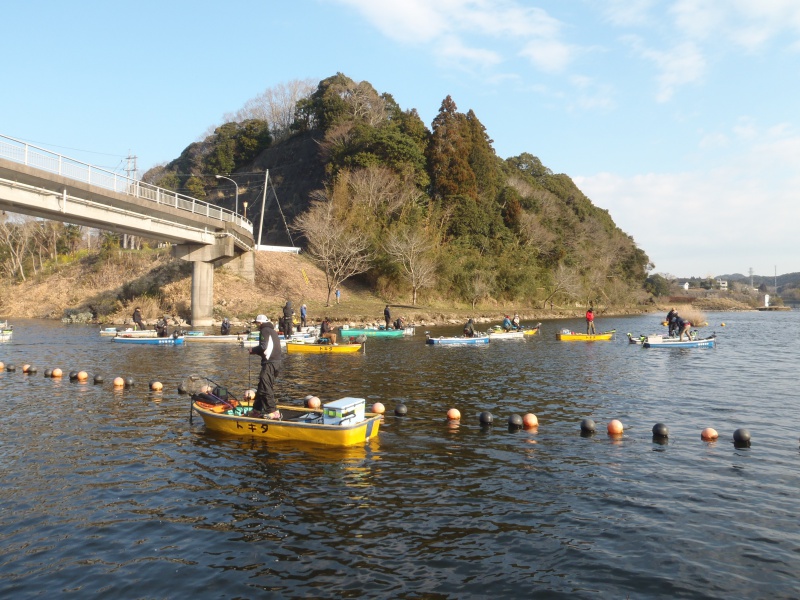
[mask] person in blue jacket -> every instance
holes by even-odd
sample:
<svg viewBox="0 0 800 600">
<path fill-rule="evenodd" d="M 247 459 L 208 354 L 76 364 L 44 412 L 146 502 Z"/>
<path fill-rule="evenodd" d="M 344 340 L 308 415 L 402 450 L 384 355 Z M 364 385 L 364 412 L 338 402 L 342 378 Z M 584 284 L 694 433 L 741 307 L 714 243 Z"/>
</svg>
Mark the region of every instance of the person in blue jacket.
<svg viewBox="0 0 800 600">
<path fill-rule="evenodd" d="M 502 323 L 502 327 L 505 332 L 510 332 L 513 328 L 513 326 L 510 318 L 509 315 L 505 315 L 505 317 Z"/>
</svg>

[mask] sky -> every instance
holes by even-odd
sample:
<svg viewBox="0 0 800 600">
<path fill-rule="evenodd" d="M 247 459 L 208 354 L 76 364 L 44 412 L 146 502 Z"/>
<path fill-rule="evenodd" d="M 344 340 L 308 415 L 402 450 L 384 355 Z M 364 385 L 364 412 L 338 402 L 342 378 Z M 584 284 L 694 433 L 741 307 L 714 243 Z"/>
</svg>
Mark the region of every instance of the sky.
<svg viewBox="0 0 800 600">
<path fill-rule="evenodd" d="M 3 8 L 4 75 L 0 95 L 0 133 L 89 163 L 124 172 L 127 156 L 135 155 L 140 172 L 178 157 L 184 148 L 266 89 L 297 79 L 321 80 L 339 72 L 391 94 L 403 109 L 416 109 L 428 127 L 448 94 L 462 113 L 472 109 L 485 127 L 501 159 L 529 152 L 555 173 L 564 173 L 650 256 L 654 273 L 702 277 L 736 273 L 766 276 L 800 271 L 800 68 L 800 1 L 791 0 L 245 0 L 112 3 L 102 0 L 7 2 Z"/>
</svg>

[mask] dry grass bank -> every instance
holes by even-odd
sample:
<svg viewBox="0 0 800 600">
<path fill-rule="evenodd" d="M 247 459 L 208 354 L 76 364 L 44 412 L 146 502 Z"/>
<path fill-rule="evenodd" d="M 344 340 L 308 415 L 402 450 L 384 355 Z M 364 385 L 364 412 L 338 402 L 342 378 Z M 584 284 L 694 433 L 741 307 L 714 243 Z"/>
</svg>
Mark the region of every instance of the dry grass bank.
<svg viewBox="0 0 800 600">
<path fill-rule="evenodd" d="M 556 307 L 551 310 L 501 304 L 494 302 L 472 308 L 470 304 L 439 300 L 424 300 L 416 307 L 410 305 L 409 298 L 382 298 L 352 280 L 342 284 L 341 304 L 326 305 L 327 289 L 324 273 L 303 255 L 262 252 L 256 255 L 256 281 L 252 283 L 218 268 L 214 277 L 214 316 L 218 320 L 228 316 L 234 323 L 247 321 L 260 312 L 276 319 L 287 300 L 291 300 L 298 314 L 301 303 L 307 304 L 309 319 L 315 322 L 328 315 L 335 324 L 348 323 L 358 324 L 383 322 L 383 308 L 390 304 L 393 318 L 403 316 L 407 322 L 426 325 L 462 323 L 471 317 L 480 323 L 499 322 L 505 313 L 519 313 L 523 321 L 582 316 L 584 309 L 578 306 Z M 187 263 L 172 259 L 167 251 L 119 252 L 103 256 L 93 254 L 55 267 L 24 282 L 0 287 L 0 315 L 5 317 L 62 319 L 66 313 L 91 312 L 101 324 L 121 324 L 130 321 L 134 306 L 141 306 L 145 320 L 153 322 L 164 313 L 186 321 L 190 319 L 191 287 L 191 266 Z M 601 308 L 599 316 L 652 312 L 656 307 L 625 307 L 619 309 Z"/>
</svg>

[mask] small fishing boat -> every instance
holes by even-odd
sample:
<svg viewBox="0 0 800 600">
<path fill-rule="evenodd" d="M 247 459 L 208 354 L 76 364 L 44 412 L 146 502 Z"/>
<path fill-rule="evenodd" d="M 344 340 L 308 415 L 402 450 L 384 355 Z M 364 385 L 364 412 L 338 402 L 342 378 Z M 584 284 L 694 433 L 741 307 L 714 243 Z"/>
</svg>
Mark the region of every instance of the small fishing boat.
<svg viewBox="0 0 800 600">
<path fill-rule="evenodd" d="M 716 334 L 712 334 L 711 336 L 703 338 L 692 337 L 694 339 L 686 339 L 682 340 L 677 337 L 651 336 L 647 336 L 647 339 L 643 341 L 642 346 L 646 348 L 715 348 Z"/>
<path fill-rule="evenodd" d="M 489 337 L 493 340 L 524 339 L 524 331 L 518 330 L 504 331 L 501 326 L 493 326 L 488 332 Z"/>
<path fill-rule="evenodd" d="M 535 335 L 540 332 L 541 327 L 542 323 L 540 321 L 536 326 L 530 327 L 526 326 L 522 326 L 522 331 L 525 336 Z"/>
<path fill-rule="evenodd" d="M 148 345 L 183 345 L 185 340 L 184 335 L 176 335 L 174 334 L 167 337 L 152 337 L 148 338 L 138 337 L 131 337 L 119 335 L 111 339 L 113 342 L 129 344 Z"/>
<path fill-rule="evenodd" d="M 346 338 L 353 338 L 362 335 L 369 337 L 374 337 L 391 338 L 402 337 L 405 333 L 404 329 L 388 329 L 375 327 L 353 328 L 345 325 L 339 328 L 341 337 Z"/>
<path fill-rule="evenodd" d="M 252 407 L 239 404 L 236 400 L 220 398 L 212 393 L 192 394 L 192 410 L 201 416 L 207 429 L 226 434 L 264 439 L 270 441 L 286 441 L 344 447 L 366 444 L 370 439 L 377 437 L 383 415 L 364 412 L 365 399 L 347 397 L 324 405 L 319 410 L 289 405 L 277 405 L 282 417 L 278 421 L 250 416 Z"/>
<path fill-rule="evenodd" d="M 326 341 L 320 342 L 286 341 L 286 347 L 287 353 L 303 353 L 326 354 L 351 354 L 359 352 L 365 345 L 360 343 L 350 344 L 333 344 Z"/>
<path fill-rule="evenodd" d="M 222 335 L 214 334 L 207 334 L 201 331 L 189 331 L 184 333 L 186 343 L 239 343 L 249 338 L 247 333 Z"/>
<path fill-rule="evenodd" d="M 9 325 L 7 320 L 0 322 L 0 341 L 11 341 L 13 334 L 13 326 Z"/>
<path fill-rule="evenodd" d="M 612 339 L 616 331 L 617 330 L 611 330 L 604 332 L 593 334 L 589 334 L 571 331 L 567 329 L 563 329 L 556 333 L 556 339 L 560 341 L 607 341 Z"/>
<path fill-rule="evenodd" d="M 157 332 L 155 329 L 149 330 L 142 330 L 129 328 L 121 329 L 114 327 L 109 327 L 100 330 L 100 337 L 113 337 L 118 336 L 146 338 L 157 337 Z"/>
<path fill-rule="evenodd" d="M 490 341 L 490 337 L 488 334 L 484 335 L 480 335 L 473 337 L 457 336 L 443 337 L 445 336 L 435 337 L 431 337 L 426 333 L 426 344 L 440 346 L 476 346 L 487 345 Z"/>
</svg>

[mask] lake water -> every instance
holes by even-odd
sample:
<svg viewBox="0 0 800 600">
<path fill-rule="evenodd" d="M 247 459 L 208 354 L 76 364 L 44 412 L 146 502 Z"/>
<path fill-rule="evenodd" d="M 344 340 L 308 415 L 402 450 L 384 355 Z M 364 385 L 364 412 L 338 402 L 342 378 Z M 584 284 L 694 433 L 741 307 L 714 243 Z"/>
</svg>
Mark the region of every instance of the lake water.
<svg viewBox="0 0 800 600">
<path fill-rule="evenodd" d="M 258 375 L 259 363 L 239 347 L 217 345 L 172 347 L 122 346 L 98 335 L 98 328 L 34 320 L 14 320 L 14 340 L 0 344 L 0 360 L 19 369 L 0 372 L 5 409 L 0 416 L 0 508 L 0 597 L 226 598 L 296 597 L 494 598 L 795 598 L 800 597 L 800 491 L 799 312 L 710 313 L 703 334 L 717 332 L 717 349 L 656 350 L 628 344 L 624 334 L 662 332 L 661 315 L 597 319 L 598 330 L 617 328 L 615 341 L 588 343 L 556 342 L 557 329 L 583 329 L 583 320 L 544 321 L 541 335 L 522 341 L 494 341 L 486 347 L 430 347 L 419 328 L 414 338 L 368 341 L 365 355 L 288 355 L 277 388 L 280 399 L 299 403 L 309 393 L 329 402 L 348 395 L 385 403 L 388 412 L 378 438 L 365 447 L 342 450 L 282 445 L 212 435 L 196 415 L 190 425 L 188 396 L 177 394 L 178 383 L 191 374 L 207 375 L 239 395 Z M 539 417 L 538 431 L 508 431 L 507 417 L 532 412 Z M 105 376 L 105 384 L 76 383 L 65 375 L 75 369 Z M 748 428 L 753 438 L 750 448 L 735 448 L 731 437 L 737 428 Z M 604 426 L 613 418 L 626 425 L 622 438 L 608 437 Z M 651 431 L 657 421 L 669 425 L 668 442 L 654 442 Z M 588 416 L 599 424 L 595 436 L 581 437 L 579 423 Z M 110 382 L 116 376 L 133 377 L 135 386 L 114 392 Z M 449 425 L 444 415 L 453 406 L 463 413 L 460 425 Z M 56 366 L 65 371 L 62 381 L 43 377 L 43 371 Z M 481 428 L 478 416 L 483 410 L 494 414 L 494 426 Z M 705 426 L 721 433 L 716 443 L 699 439 Z M 147 389 L 152 379 L 164 382 L 162 394 Z M 408 406 L 406 418 L 392 414 L 399 402 Z M 24 362 L 37 366 L 38 374 L 22 374 Z M 457 334 L 457 328 L 440 328 L 435 335 Z"/>
</svg>

